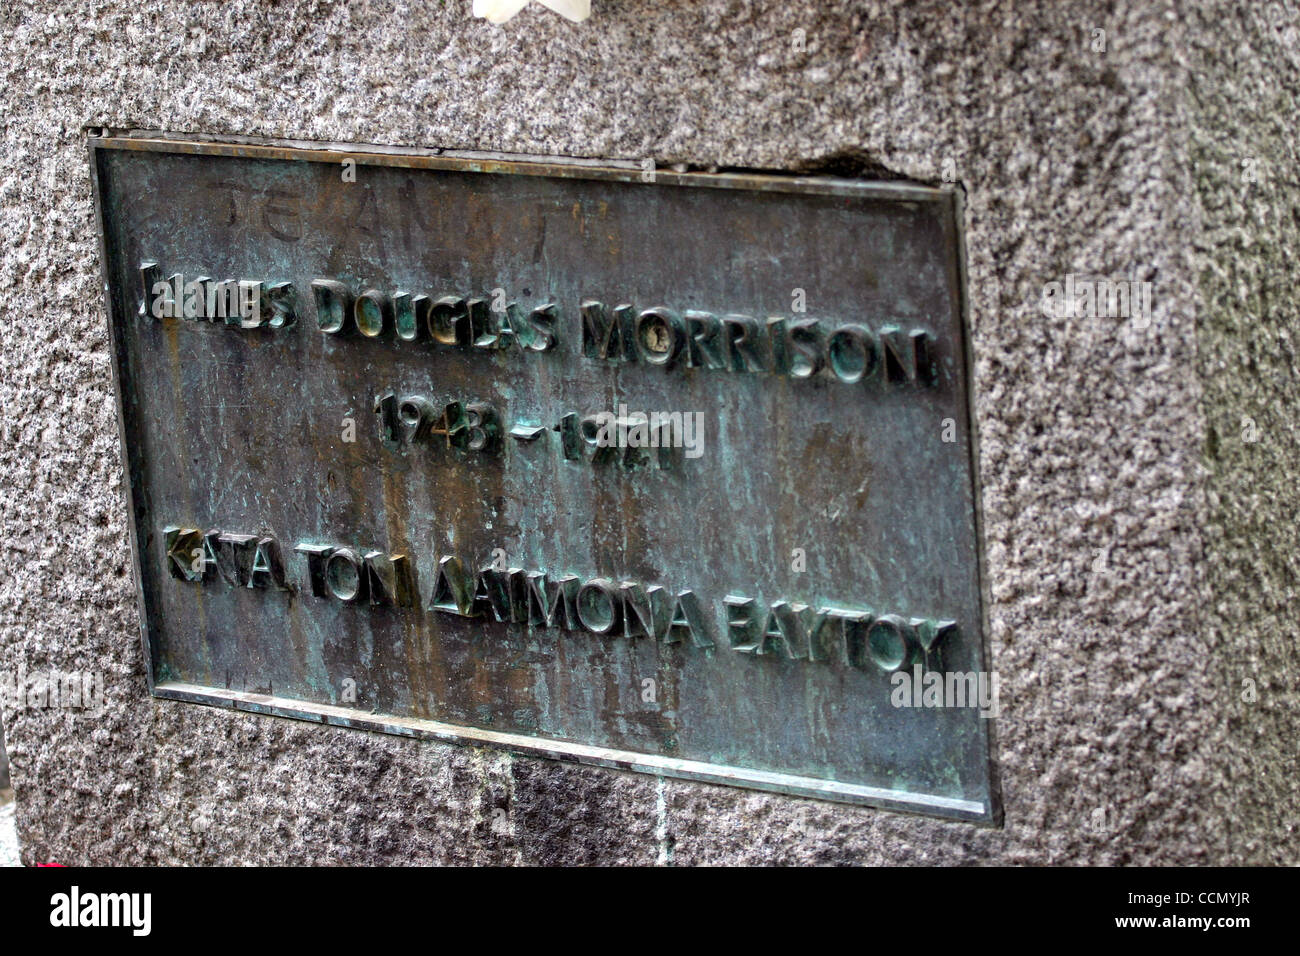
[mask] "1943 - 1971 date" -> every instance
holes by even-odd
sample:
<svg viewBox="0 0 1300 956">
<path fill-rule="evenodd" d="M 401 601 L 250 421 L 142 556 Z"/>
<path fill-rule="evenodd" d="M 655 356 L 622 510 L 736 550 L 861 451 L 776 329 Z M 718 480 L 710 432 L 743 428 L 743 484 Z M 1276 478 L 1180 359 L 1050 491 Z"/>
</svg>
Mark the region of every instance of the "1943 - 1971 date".
<svg viewBox="0 0 1300 956">
<path fill-rule="evenodd" d="M 428 445 L 487 455 L 500 455 L 507 438 L 523 444 L 537 444 L 550 432 L 557 432 L 560 452 L 565 460 L 585 461 L 594 466 L 616 464 L 631 468 L 640 466 L 674 469 L 682 458 L 701 457 L 703 440 L 702 414 L 686 412 L 630 412 L 622 405 L 617 412 L 603 411 L 592 414 L 565 413 L 554 425 L 519 422 L 508 424 L 497 408 L 488 402 L 452 400 L 436 401 L 422 395 L 388 391 L 375 398 L 373 405 L 384 444 L 397 447 Z"/>
</svg>

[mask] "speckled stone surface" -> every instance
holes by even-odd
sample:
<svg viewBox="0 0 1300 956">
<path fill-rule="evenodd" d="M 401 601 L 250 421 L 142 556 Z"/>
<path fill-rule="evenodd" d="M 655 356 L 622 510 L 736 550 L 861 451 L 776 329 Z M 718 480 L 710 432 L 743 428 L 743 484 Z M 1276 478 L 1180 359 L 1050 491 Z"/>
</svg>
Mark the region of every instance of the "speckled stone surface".
<svg viewBox="0 0 1300 956">
<path fill-rule="evenodd" d="M 1208 469 L 1207 573 L 1214 593 L 1201 622 L 1205 652 L 1215 660 L 1222 694 L 1215 696 L 1230 784 L 1207 795 L 1241 858 L 1297 863 L 1300 773 L 1297 720 L 1300 715 L 1300 643 L 1297 639 L 1297 601 L 1300 591 L 1300 361 L 1300 302 L 1293 293 L 1300 257 L 1300 143 L 1293 120 L 1300 108 L 1300 7 L 1278 4 L 1243 22 L 1218 18 L 1202 13 L 1188 21 L 1196 39 L 1189 44 L 1190 159 L 1200 211 L 1200 230 L 1187 238 L 1196 250 L 1202 301 L 1198 310 L 1199 368 L 1203 381 Z M 1277 44 L 1274 58 L 1255 55 L 1266 39 Z"/>
<path fill-rule="evenodd" d="M 0 867 L 18 867 L 22 865 L 18 848 L 15 821 L 15 808 L 13 802 L 0 800 Z"/>
<path fill-rule="evenodd" d="M 4 704 L 24 862 L 101 863 L 1295 863 L 1300 674 L 1291 608 L 1298 565 L 1297 303 L 1286 282 L 1297 258 L 1296 22 L 1287 5 L 1147 0 L 933 2 L 596 0 L 591 20 L 576 26 L 535 5 L 502 29 L 469 18 L 470 3 L 51 3 L 3 7 L 0 97 L 0 392 L 4 410 L 0 443 L 0 665 L 102 671 L 108 708 L 100 719 Z M 147 697 L 132 582 L 84 134 L 87 126 L 498 150 L 752 168 L 828 171 L 939 182 L 946 162 L 964 190 L 992 656 L 1003 698 L 993 746 L 1006 817 L 997 829 L 587 768 L 153 700 Z M 1047 317 L 1038 306 L 1042 285 L 1071 273 L 1153 281 L 1155 310 L 1150 328 Z M 1262 183 L 1242 183 L 1242 158 L 1261 159 Z M 1243 414 L 1259 423 L 1259 442 L 1241 443 Z"/>
<path fill-rule="evenodd" d="M 5 746 L 3 722 L 0 720 L 0 790 L 9 789 L 10 783 L 8 757 L 7 750 Z"/>
</svg>

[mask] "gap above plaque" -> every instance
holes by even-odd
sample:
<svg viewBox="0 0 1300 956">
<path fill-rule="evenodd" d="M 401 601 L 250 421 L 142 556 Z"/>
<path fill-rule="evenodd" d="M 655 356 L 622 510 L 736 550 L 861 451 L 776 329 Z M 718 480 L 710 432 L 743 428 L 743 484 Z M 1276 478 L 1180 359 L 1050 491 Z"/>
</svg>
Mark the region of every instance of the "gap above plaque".
<svg viewBox="0 0 1300 956">
<path fill-rule="evenodd" d="M 957 193 L 906 184 L 778 175 L 675 173 L 571 160 L 125 134 L 90 138 L 149 686 L 161 697 L 745 787 L 994 823 L 1000 815 L 988 757 L 998 691 L 983 643 L 982 579 Z"/>
</svg>

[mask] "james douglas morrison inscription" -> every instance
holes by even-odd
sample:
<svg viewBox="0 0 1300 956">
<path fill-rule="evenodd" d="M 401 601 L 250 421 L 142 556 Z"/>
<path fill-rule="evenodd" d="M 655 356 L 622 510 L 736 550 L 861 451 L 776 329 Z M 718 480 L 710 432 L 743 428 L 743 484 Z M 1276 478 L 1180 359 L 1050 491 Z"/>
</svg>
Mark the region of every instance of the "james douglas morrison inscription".
<svg viewBox="0 0 1300 956">
<path fill-rule="evenodd" d="M 988 760 L 987 678 L 956 196 L 912 185 L 742 174 L 670 174 L 558 160 L 108 136 L 91 139 L 146 653 L 155 695 L 654 773 L 984 821 L 998 819 Z"/>
</svg>

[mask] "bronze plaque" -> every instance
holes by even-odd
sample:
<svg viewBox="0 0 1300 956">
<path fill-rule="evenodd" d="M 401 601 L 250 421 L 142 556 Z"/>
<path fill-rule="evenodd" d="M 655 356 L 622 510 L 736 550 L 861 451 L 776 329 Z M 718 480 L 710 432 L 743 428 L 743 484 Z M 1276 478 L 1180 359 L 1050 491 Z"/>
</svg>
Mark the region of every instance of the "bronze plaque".
<svg viewBox="0 0 1300 956">
<path fill-rule="evenodd" d="M 678 173 L 570 160 L 284 144 L 197 142 L 140 134 L 91 138 L 145 649 L 153 692 L 162 697 L 739 786 L 992 822 L 998 814 L 988 759 L 997 688 L 984 651 L 979 538 L 956 194 L 905 184 L 770 175 Z"/>
</svg>

